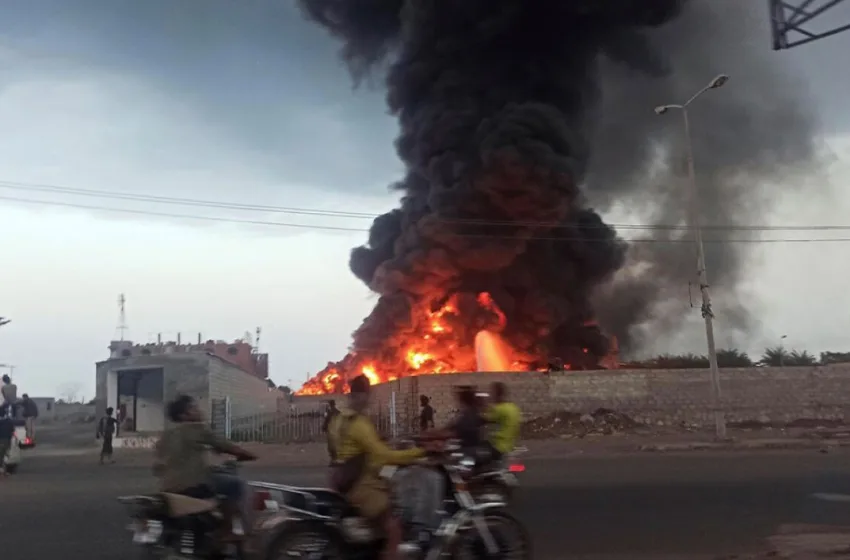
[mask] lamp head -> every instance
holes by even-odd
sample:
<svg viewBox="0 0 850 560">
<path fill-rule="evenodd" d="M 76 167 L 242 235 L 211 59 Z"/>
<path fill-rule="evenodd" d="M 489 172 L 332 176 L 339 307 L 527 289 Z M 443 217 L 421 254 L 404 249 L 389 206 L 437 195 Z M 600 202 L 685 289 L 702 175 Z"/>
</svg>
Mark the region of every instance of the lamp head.
<svg viewBox="0 0 850 560">
<path fill-rule="evenodd" d="M 669 111 L 669 106 L 664 105 L 666 106 L 657 106 L 654 110 L 657 115 L 662 115 Z"/>
<path fill-rule="evenodd" d="M 720 74 L 711 81 L 708 88 L 715 89 L 720 88 L 728 82 L 729 76 L 725 74 Z"/>
</svg>

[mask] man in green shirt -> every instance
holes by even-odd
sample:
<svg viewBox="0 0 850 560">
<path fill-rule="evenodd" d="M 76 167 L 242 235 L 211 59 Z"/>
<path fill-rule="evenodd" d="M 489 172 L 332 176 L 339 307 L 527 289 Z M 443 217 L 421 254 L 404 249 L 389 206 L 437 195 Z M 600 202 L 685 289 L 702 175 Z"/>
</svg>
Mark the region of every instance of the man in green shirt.
<svg viewBox="0 0 850 560">
<path fill-rule="evenodd" d="M 485 420 L 495 425 L 491 432 L 487 442 L 487 446 L 493 460 L 499 460 L 506 454 L 512 451 L 518 438 L 521 424 L 521 411 L 517 405 L 508 401 L 507 387 L 504 383 L 496 382 L 491 385 L 491 395 L 492 403 L 490 407 L 485 413 Z"/>
<path fill-rule="evenodd" d="M 400 557 L 398 547 L 402 544 L 403 530 L 401 520 L 393 514 L 390 483 L 379 475 L 384 465 L 404 466 L 413 464 L 425 455 L 425 449 L 416 448 L 401 450 L 392 449 L 383 443 L 373 423 L 367 415 L 370 402 L 370 386 L 368 378 L 361 375 L 350 380 L 349 407 L 331 420 L 329 434 L 337 460 L 336 468 L 348 469 L 347 463 L 363 458 L 362 469 L 351 488 L 343 490 L 345 497 L 360 513 L 363 517 L 379 525 L 384 531 L 386 537 L 382 560 L 396 560 Z M 431 482 L 430 477 L 422 477 L 419 481 L 424 487 Z M 431 442 L 427 448 L 435 450 L 441 447 L 439 443 Z M 428 491 L 434 491 L 430 485 Z"/>
<path fill-rule="evenodd" d="M 231 531 L 240 537 L 244 529 L 241 525 L 241 503 L 244 491 L 244 484 L 238 477 L 211 473 L 207 461 L 207 451 L 211 450 L 231 455 L 240 460 L 255 460 L 256 456 L 244 449 L 214 434 L 203 421 L 201 412 L 191 396 L 181 395 L 168 405 L 168 415 L 172 425 L 162 435 L 155 447 L 154 474 L 159 478 L 161 491 L 181 494 L 202 499 L 214 498 L 218 493 L 226 497 L 220 508 L 226 522 L 223 529 L 224 537 Z"/>
</svg>

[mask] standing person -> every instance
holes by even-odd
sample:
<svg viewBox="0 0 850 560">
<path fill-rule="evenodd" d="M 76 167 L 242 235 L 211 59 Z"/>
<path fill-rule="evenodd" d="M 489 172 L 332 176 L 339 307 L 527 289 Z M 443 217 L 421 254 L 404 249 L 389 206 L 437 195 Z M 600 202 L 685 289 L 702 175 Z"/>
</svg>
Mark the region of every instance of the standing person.
<svg viewBox="0 0 850 560">
<path fill-rule="evenodd" d="M 0 394 L 2 394 L 3 402 L 9 406 L 9 413 L 13 420 L 16 416 L 17 400 L 17 385 L 13 383 L 9 375 L 5 373 L 2 377 L 3 385 L 0 389 Z"/>
<path fill-rule="evenodd" d="M 15 429 L 14 422 L 10 416 L 11 406 L 5 403 L 0 406 L 0 476 L 4 478 L 7 474 L 5 462 L 11 446 L 12 439 Z"/>
<path fill-rule="evenodd" d="M 421 411 L 419 416 L 420 432 L 424 432 L 435 427 L 435 412 L 430 403 L 430 398 L 425 395 L 420 395 L 420 401 Z"/>
<path fill-rule="evenodd" d="M 21 405 L 22 413 L 25 421 L 26 431 L 26 436 L 30 441 L 34 440 L 34 420 L 38 417 L 39 413 L 38 407 L 35 401 L 30 398 L 27 393 L 22 395 Z"/>
<path fill-rule="evenodd" d="M 328 400 L 328 405 L 324 417 L 322 430 L 327 436 L 327 449 L 329 456 L 330 463 L 331 465 L 335 464 L 337 456 L 337 452 L 329 433 L 329 428 L 332 421 L 340 412 L 336 406 L 335 400 Z"/>
<path fill-rule="evenodd" d="M 118 421 L 113 416 L 114 410 L 111 406 L 106 409 L 106 415 L 99 420 L 96 438 L 102 439 L 102 447 L 100 457 L 100 464 L 103 465 L 106 460 L 114 464 L 113 453 L 113 438 L 117 430 Z"/>
</svg>

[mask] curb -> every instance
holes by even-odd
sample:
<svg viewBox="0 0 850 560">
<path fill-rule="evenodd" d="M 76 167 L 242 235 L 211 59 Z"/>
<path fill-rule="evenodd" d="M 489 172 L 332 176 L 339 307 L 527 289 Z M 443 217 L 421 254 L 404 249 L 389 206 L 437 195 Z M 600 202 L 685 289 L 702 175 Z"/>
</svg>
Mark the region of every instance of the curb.
<svg viewBox="0 0 850 560">
<path fill-rule="evenodd" d="M 673 452 L 696 451 L 739 450 L 774 450 L 797 449 L 811 449 L 824 450 L 837 447 L 850 447 L 850 440 L 826 439 L 813 440 L 807 439 L 795 439 L 791 440 L 762 440 L 742 441 L 675 443 L 671 444 L 650 444 L 639 446 L 637 450 L 643 452 Z"/>
</svg>

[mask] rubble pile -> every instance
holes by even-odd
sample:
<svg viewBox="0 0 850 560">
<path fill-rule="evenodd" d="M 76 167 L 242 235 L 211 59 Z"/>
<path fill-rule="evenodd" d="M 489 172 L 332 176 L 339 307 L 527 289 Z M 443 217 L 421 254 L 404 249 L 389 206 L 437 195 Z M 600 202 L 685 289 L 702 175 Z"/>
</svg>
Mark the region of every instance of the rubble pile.
<svg viewBox="0 0 850 560">
<path fill-rule="evenodd" d="M 522 427 L 521 437 L 525 439 L 536 439 L 559 438 L 566 439 L 590 436 L 613 435 L 633 432 L 643 425 L 626 415 L 610 409 L 600 408 L 589 414 L 585 414 L 569 411 L 559 411 L 525 422 Z"/>
</svg>

